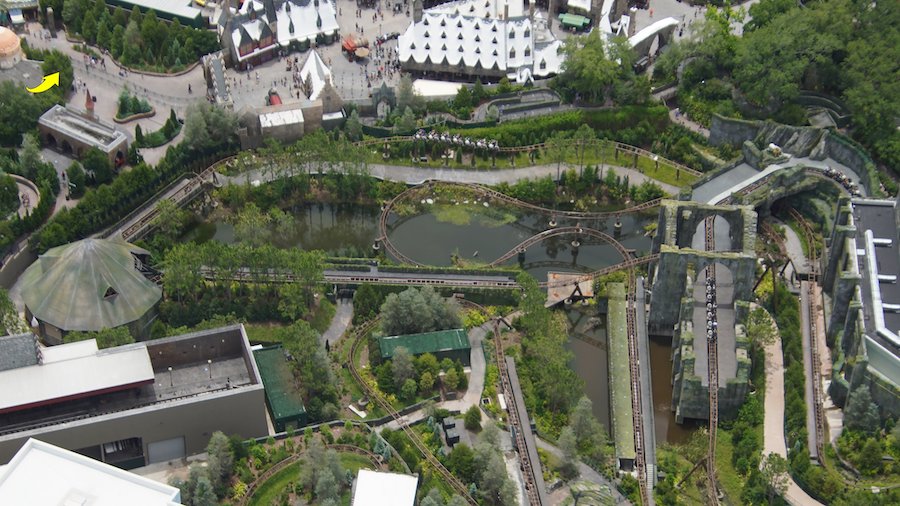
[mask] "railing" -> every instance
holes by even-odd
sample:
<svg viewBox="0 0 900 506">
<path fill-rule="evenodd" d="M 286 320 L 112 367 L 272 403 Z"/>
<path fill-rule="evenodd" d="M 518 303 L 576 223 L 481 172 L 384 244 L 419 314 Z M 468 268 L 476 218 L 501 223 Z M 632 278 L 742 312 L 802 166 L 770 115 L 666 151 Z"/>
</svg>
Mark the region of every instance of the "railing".
<svg viewBox="0 0 900 506">
<path fill-rule="evenodd" d="M 710 265 L 707 269 L 707 294 L 710 294 L 710 287 L 712 287 L 712 304 L 707 306 L 711 308 L 707 320 L 709 324 L 707 327 L 708 371 L 709 413 L 709 443 L 706 463 L 708 475 L 707 495 L 709 505 L 718 505 L 718 497 L 716 481 L 716 470 L 715 466 L 717 439 L 718 409 L 718 389 L 719 385 L 717 351 L 717 319 L 716 270 L 715 265 Z M 710 251 L 715 251 L 715 242 L 714 229 L 715 215 L 705 218 L 705 250 Z"/>
</svg>

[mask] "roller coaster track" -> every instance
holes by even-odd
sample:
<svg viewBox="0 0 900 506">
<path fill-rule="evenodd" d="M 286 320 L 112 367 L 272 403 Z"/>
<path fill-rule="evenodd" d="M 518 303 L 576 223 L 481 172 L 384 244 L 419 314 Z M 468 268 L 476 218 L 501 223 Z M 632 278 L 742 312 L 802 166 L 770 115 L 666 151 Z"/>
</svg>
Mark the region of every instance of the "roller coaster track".
<svg viewBox="0 0 900 506">
<path fill-rule="evenodd" d="M 516 439 L 516 445 L 523 472 L 528 506 L 544 506 L 542 500 L 543 493 L 538 490 L 537 473 L 542 473 L 539 462 L 531 462 L 525 437 L 525 430 L 532 430 L 528 426 L 522 427 L 519 415 L 519 410 L 510 381 L 506 359 L 502 346 L 499 328 L 499 320 L 493 320 L 494 349 L 495 360 L 499 370 L 499 377 L 501 381 L 501 390 L 508 401 L 508 420 Z M 459 298 L 460 303 L 487 314 L 486 310 L 482 305 Z"/>
<path fill-rule="evenodd" d="M 818 311 L 816 305 L 816 292 L 815 288 L 818 282 L 818 257 L 814 231 L 803 215 L 794 209 L 790 209 L 789 214 L 796 220 L 803 230 L 809 256 L 808 260 L 810 271 L 807 286 L 807 294 L 809 322 L 811 370 L 809 380 L 813 382 L 812 394 L 814 398 L 808 401 L 813 403 L 813 409 L 815 420 L 815 442 L 818 458 L 824 458 L 824 444 L 825 424 L 823 408 L 824 402 L 824 396 L 822 391 L 820 374 L 821 364 L 819 356 L 817 331 Z"/>
<path fill-rule="evenodd" d="M 636 277 L 634 269 L 628 269 L 628 288 L 626 300 L 626 321 L 628 344 L 630 377 L 635 449 L 635 465 L 641 498 L 641 504 L 648 505 L 653 504 L 650 494 L 649 486 L 647 482 L 647 471 L 645 458 L 645 449 L 644 426 L 642 414 L 642 399 L 640 377 L 637 325 L 636 288 Z"/>
<path fill-rule="evenodd" d="M 712 286 L 712 308 L 708 315 L 708 337 L 707 341 L 708 353 L 708 371 L 709 411 L 709 444 L 706 462 L 708 475 L 707 491 L 709 505 L 719 505 L 716 481 L 716 445 L 718 418 L 718 395 L 719 381 L 718 377 L 716 313 L 717 298 L 715 290 L 716 284 L 715 265 L 711 265 L 707 270 L 707 293 L 708 295 Z M 715 251 L 714 224 L 715 216 L 711 216 L 705 219 L 705 246 L 707 251 Z"/>
<path fill-rule="evenodd" d="M 369 332 L 380 322 L 380 318 L 375 318 L 355 330 L 348 367 L 351 373 L 357 383 L 365 392 L 368 397 L 373 400 L 393 418 L 404 433 L 431 466 L 455 492 L 465 499 L 470 505 L 477 506 L 477 502 L 469 493 L 469 489 L 447 470 L 421 439 L 415 431 L 411 429 L 401 415 L 374 389 L 365 381 L 357 369 L 355 362 L 353 358 Z"/>
<path fill-rule="evenodd" d="M 436 186 L 461 188 L 478 193 L 482 197 L 500 201 L 513 206 L 557 217 L 586 220 L 599 220 L 637 212 L 658 207 L 662 199 L 657 199 L 621 210 L 608 212 L 559 211 L 524 202 L 487 187 L 473 184 L 433 181 L 429 181 L 410 188 L 396 196 L 383 206 L 379 221 L 379 241 L 390 255 L 402 263 L 419 266 L 423 265 L 402 253 L 391 241 L 388 234 L 388 219 L 397 203 L 423 190 L 432 189 Z M 629 251 L 617 240 L 605 233 L 598 230 L 580 226 L 549 229 L 527 239 L 490 263 L 488 267 L 495 267 L 510 259 L 528 247 L 548 238 L 566 234 L 582 235 L 599 239 L 614 246 L 625 261 L 619 268 L 626 268 L 637 264 L 628 264 L 632 259 Z M 602 270 L 586 275 L 584 279 L 592 279 L 611 271 Z M 559 283 L 560 287 L 572 283 Z M 640 263 L 645 263 L 650 260 L 645 260 Z"/>
</svg>

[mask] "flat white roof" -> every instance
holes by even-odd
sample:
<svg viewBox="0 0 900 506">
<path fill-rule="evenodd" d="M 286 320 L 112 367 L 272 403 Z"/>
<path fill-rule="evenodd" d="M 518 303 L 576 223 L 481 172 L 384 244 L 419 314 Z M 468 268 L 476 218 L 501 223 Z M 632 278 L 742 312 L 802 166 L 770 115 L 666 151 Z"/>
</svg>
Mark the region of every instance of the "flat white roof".
<svg viewBox="0 0 900 506">
<path fill-rule="evenodd" d="M 376 472 L 360 468 L 355 486 L 351 506 L 414 506 L 418 480 L 416 476 L 392 473 Z"/>
<path fill-rule="evenodd" d="M 304 123 L 304 120 L 301 109 L 297 107 L 298 108 L 281 111 L 259 114 L 260 124 L 263 129 L 293 124 L 300 124 Z"/>
<path fill-rule="evenodd" d="M 425 97 L 455 96 L 462 85 L 461 83 L 435 80 L 418 79 L 414 81 L 413 86 L 415 93 Z"/>
<path fill-rule="evenodd" d="M 194 0 L 125 0 L 130 4 L 139 6 L 145 9 L 152 9 L 158 13 L 164 12 L 192 19 L 201 14 L 201 10 L 192 6 Z"/>
<path fill-rule="evenodd" d="M 42 349 L 45 363 L 0 372 L 0 412 L 34 404 L 38 404 L 116 388 L 126 385 L 144 382 L 152 382 L 155 378 L 146 346 L 142 344 L 129 345 L 103 350 L 98 350 L 94 339 Z"/>
<path fill-rule="evenodd" d="M 34 439 L 29 439 L 8 464 L 0 469 L 0 504 L 9 505 L 52 506 L 118 506 L 125 504 L 132 506 L 179 506 L 181 501 L 179 489 L 148 479 L 65 449 Z"/>
</svg>

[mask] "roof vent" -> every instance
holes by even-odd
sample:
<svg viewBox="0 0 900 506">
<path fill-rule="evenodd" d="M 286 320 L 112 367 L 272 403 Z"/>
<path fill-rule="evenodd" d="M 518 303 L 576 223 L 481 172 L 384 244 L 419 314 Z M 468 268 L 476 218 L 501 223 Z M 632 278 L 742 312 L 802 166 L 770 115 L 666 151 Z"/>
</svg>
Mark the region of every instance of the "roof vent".
<svg viewBox="0 0 900 506">
<path fill-rule="evenodd" d="M 104 294 L 104 300 L 109 300 L 118 295 L 118 293 L 113 287 L 109 286 L 106 290 Z"/>
</svg>

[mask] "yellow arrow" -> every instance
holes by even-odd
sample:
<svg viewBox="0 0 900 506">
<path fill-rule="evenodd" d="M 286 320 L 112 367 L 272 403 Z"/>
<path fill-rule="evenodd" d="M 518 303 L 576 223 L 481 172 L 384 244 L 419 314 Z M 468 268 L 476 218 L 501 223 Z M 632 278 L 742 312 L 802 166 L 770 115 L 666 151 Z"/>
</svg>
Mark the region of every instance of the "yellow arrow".
<svg viewBox="0 0 900 506">
<path fill-rule="evenodd" d="M 30 92 L 34 94 L 45 92 L 54 86 L 58 86 L 60 80 L 59 76 L 60 72 L 57 72 L 43 77 L 42 83 L 33 88 L 25 88 Z"/>
</svg>

